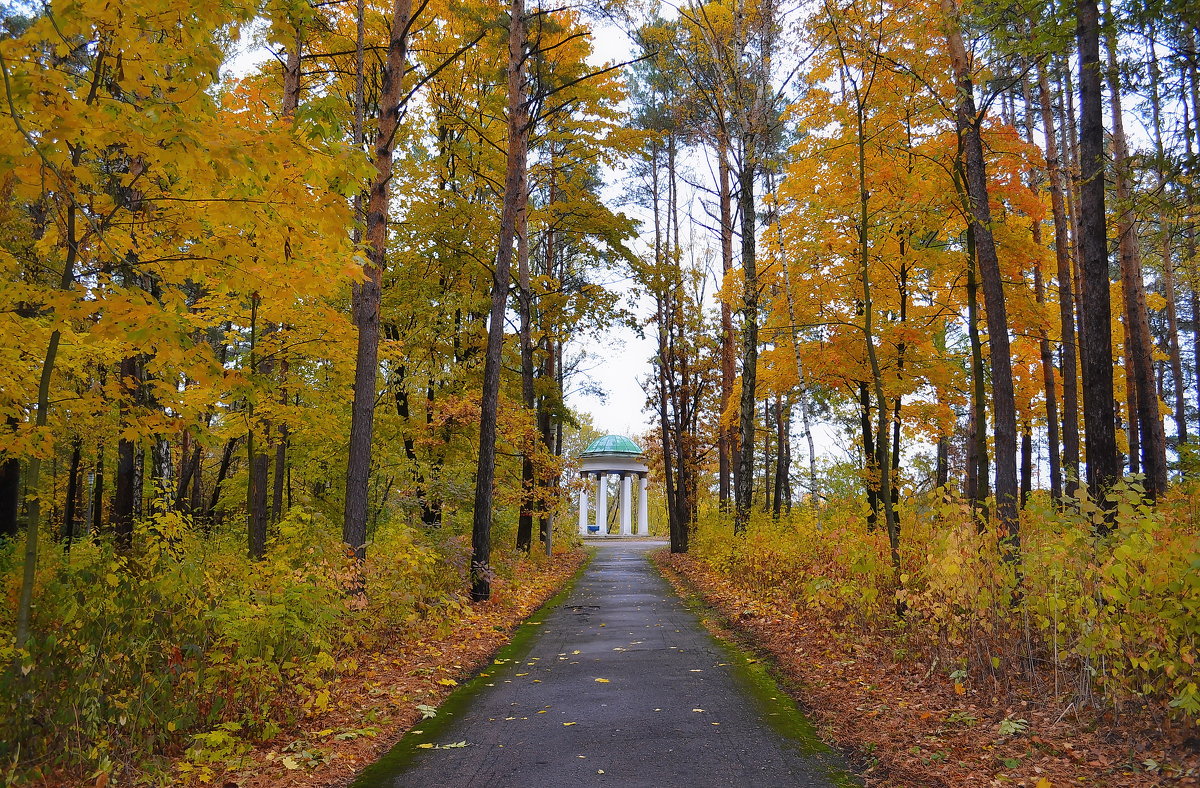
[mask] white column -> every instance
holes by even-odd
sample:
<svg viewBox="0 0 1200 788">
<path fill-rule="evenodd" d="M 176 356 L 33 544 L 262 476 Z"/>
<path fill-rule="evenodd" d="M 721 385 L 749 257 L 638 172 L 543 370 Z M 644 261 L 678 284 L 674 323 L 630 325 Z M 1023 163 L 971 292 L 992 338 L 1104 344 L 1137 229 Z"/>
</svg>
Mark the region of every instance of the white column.
<svg viewBox="0 0 1200 788">
<path fill-rule="evenodd" d="M 641 474 L 639 477 L 639 499 L 637 525 L 637 531 L 638 535 L 644 536 L 648 535 L 648 474 Z"/>
<path fill-rule="evenodd" d="M 631 501 L 631 490 L 632 478 L 631 474 L 625 473 L 621 473 L 620 502 L 620 532 L 622 536 L 631 536 L 631 516 L 632 512 Z"/>
<path fill-rule="evenodd" d="M 581 474 L 583 485 L 579 490 L 578 509 L 578 526 L 580 535 L 587 536 L 588 514 L 588 479 L 587 474 Z"/>
<path fill-rule="evenodd" d="M 602 536 L 606 534 L 607 508 L 607 489 L 608 473 L 602 473 L 598 475 L 599 483 L 597 499 L 596 518 L 596 524 L 598 527 L 597 535 Z"/>
</svg>

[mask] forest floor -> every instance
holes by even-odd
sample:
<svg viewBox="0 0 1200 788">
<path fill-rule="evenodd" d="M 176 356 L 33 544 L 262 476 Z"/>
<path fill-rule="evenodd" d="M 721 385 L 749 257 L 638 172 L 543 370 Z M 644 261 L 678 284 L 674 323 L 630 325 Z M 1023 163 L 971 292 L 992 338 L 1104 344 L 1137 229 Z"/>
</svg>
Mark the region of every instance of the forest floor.
<svg viewBox="0 0 1200 788">
<path fill-rule="evenodd" d="M 774 667 L 778 680 L 792 691 L 825 740 L 845 752 L 869 786 L 911 786 L 923 788 L 970 786 L 1026 786 L 1030 788 L 1081 785 L 1110 786 L 1200 785 L 1200 743 L 1195 730 L 1166 730 L 1147 715 L 1126 712 L 1117 720 L 1106 710 L 1066 708 L 1030 693 L 996 692 L 990 687 L 962 688 L 919 658 L 896 660 L 884 634 L 832 628 L 779 612 L 731 585 L 699 559 L 659 551 L 653 558 L 682 596 L 698 596 L 712 612 L 705 620 L 710 629 L 747 647 Z M 1001 727 L 1005 720 L 1018 720 L 1020 731 Z"/>
<path fill-rule="evenodd" d="M 256 747 L 218 773 L 202 775 L 181 759 L 176 766 L 176 784 L 205 784 L 233 788 L 322 788 L 347 785 L 357 773 L 383 755 L 424 716 L 418 706 L 437 707 L 460 682 L 476 674 L 510 638 L 514 629 L 561 589 L 577 573 L 587 554 L 578 549 L 556 555 L 547 562 L 522 562 L 515 577 L 495 589 L 492 601 L 473 605 L 444 633 L 432 638 L 397 632 L 382 639 L 368 651 L 346 656 L 358 665 L 331 684 L 328 710 Z"/>
</svg>

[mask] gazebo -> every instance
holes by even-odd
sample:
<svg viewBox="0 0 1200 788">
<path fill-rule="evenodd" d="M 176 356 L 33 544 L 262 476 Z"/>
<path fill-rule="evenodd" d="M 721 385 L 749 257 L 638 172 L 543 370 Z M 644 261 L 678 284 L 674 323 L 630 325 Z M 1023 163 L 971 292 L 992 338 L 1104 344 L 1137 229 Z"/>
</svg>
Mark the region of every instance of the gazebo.
<svg viewBox="0 0 1200 788">
<path fill-rule="evenodd" d="M 619 512 L 619 534 L 623 536 L 635 535 L 632 526 L 632 481 L 637 478 L 638 496 L 637 527 L 636 535 L 648 535 L 648 506 L 647 501 L 648 467 L 642 459 L 643 451 L 628 437 L 617 435 L 607 435 L 592 442 L 580 456 L 582 463 L 580 474 L 584 482 L 579 492 L 579 531 L 581 535 L 608 536 L 608 486 L 610 478 L 618 476 Z M 598 482 L 594 523 L 589 522 L 589 491 L 593 477 Z"/>
</svg>

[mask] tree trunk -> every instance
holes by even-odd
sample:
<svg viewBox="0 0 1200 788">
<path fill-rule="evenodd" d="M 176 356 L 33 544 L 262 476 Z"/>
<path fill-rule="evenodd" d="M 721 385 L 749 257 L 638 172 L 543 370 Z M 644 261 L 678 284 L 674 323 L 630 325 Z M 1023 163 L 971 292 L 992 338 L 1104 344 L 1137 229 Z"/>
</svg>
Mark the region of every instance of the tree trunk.
<svg viewBox="0 0 1200 788">
<path fill-rule="evenodd" d="M 1006 307 L 998 258 L 992 234 L 987 182 L 980 127 L 982 120 L 976 112 L 968 60 L 958 24 L 958 8 L 956 0 L 942 0 L 942 7 L 948 21 L 947 40 L 958 91 L 956 112 L 958 129 L 963 139 L 964 167 L 974 233 L 976 256 L 984 297 L 990 346 L 996 476 L 996 508 L 1007 560 L 1016 560 L 1019 556 L 1018 486 L 1016 460 L 1016 419 Z"/>
<path fill-rule="evenodd" d="M 1130 475 L 1140 474 L 1141 442 L 1140 422 L 1137 417 L 1138 408 L 1137 403 L 1137 385 L 1135 380 L 1134 365 L 1128 334 L 1130 319 L 1128 310 L 1123 310 L 1123 321 L 1125 329 L 1125 337 L 1122 344 L 1126 399 L 1124 417 L 1129 451 L 1128 468 Z M 1119 410 L 1116 415 L 1116 430 L 1121 428 L 1122 414 Z"/>
<path fill-rule="evenodd" d="M 1155 380 L 1153 353 L 1153 341 L 1151 337 L 1132 193 L 1129 158 L 1123 124 L 1120 89 L 1116 58 L 1116 43 L 1111 34 L 1107 40 L 1110 99 L 1113 123 L 1113 153 L 1117 198 L 1118 226 L 1122 287 L 1127 318 L 1126 337 L 1132 359 L 1132 371 L 1137 394 L 1137 412 L 1130 414 L 1130 420 L 1137 419 L 1141 444 L 1141 466 L 1145 476 L 1145 487 L 1148 497 L 1155 500 L 1167 492 L 1166 441 Z"/>
<path fill-rule="evenodd" d="M 1040 105 L 1045 135 L 1046 155 L 1054 230 L 1054 241 L 1061 335 L 1061 359 L 1063 391 L 1062 438 L 1063 443 L 1062 466 L 1066 475 L 1065 492 L 1068 497 L 1075 497 L 1080 476 L 1078 389 L 1077 353 L 1075 327 L 1074 291 L 1072 279 L 1068 219 L 1064 202 L 1062 164 L 1055 134 L 1055 120 L 1048 82 L 1042 62 L 1037 60 Z"/>
<path fill-rule="evenodd" d="M 866 480 L 866 494 L 869 510 L 867 516 L 867 528 L 869 532 L 877 528 L 879 507 L 878 486 L 878 469 L 877 454 L 871 420 L 871 405 L 869 384 L 865 381 L 859 381 L 859 412 L 863 449 L 863 464 Z"/>
<path fill-rule="evenodd" d="M 62 537 L 64 544 L 64 549 L 69 552 L 73 541 L 77 536 L 77 512 L 80 490 L 81 438 L 75 437 L 72 441 L 72 449 L 68 477 L 64 515 L 62 527 Z"/>
<path fill-rule="evenodd" d="M 736 371 L 732 310 L 728 301 L 722 298 L 720 306 L 720 411 L 718 429 L 718 485 L 719 505 L 723 511 L 727 511 L 730 503 L 732 468 L 738 465 L 736 447 L 738 439 L 725 420 L 733 390 Z M 718 134 L 718 173 L 721 229 L 720 235 L 723 282 L 727 281 L 733 269 L 733 224 L 728 142 L 728 137 L 723 128 Z"/>
<path fill-rule="evenodd" d="M 93 533 L 100 534 L 103 526 L 103 502 L 104 480 L 104 457 L 105 453 L 103 444 L 99 444 L 97 448 L 97 455 L 94 473 L 91 512 L 91 529 Z"/>
<path fill-rule="evenodd" d="M 1080 224 L 1081 331 L 1085 434 L 1087 441 L 1087 473 L 1091 496 L 1103 506 L 1108 491 L 1120 476 L 1116 443 L 1108 253 L 1105 221 L 1104 164 L 1101 77 L 1099 55 L 1099 18 L 1096 0 L 1077 0 L 1078 18 L 1077 31 L 1081 101 L 1080 154 L 1081 193 Z M 1099 531 L 1107 532 L 1107 526 L 1101 525 Z"/>
<path fill-rule="evenodd" d="M 1039 327 L 1038 331 L 1040 360 L 1042 371 L 1046 413 L 1048 461 L 1050 474 L 1051 497 L 1056 502 L 1060 500 L 1062 491 L 1059 446 L 1059 431 L 1058 408 L 1053 356 L 1048 333 L 1045 327 Z M 1022 85 L 1025 107 L 1025 130 L 1029 144 L 1036 144 L 1034 129 L 1034 114 L 1028 77 L 1022 77 Z M 1045 305 L 1045 289 L 1040 254 L 1033 267 L 1035 299 L 1039 305 Z M 1031 231 L 1035 248 L 1040 252 L 1044 249 L 1042 233 L 1042 220 L 1039 216 L 1032 223 Z M 1030 188 L 1035 197 L 1039 195 L 1040 177 L 1035 172 L 1031 177 Z M 1027 495 L 1023 495 L 1022 502 L 1024 507 Z"/>
<path fill-rule="evenodd" d="M 1163 282 L 1166 305 L 1168 352 L 1173 384 L 1173 416 L 1176 432 L 1177 451 L 1182 456 L 1181 446 L 1188 443 L 1188 431 L 1186 415 L 1186 382 L 1183 375 L 1180 342 L 1171 229 L 1174 220 L 1167 196 L 1166 156 L 1162 135 L 1160 87 L 1161 72 L 1156 51 L 1154 28 L 1151 24 L 1148 71 L 1150 76 L 1151 94 L 1152 126 L 1157 156 L 1157 186 L 1162 201 L 1159 207 Z"/>
<path fill-rule="evenodd" d="M 20 460 L 15 457 L 9 457 L 0 461 L 0 538 L 8 538 L 15 537 L 19 532 L 18 521 L 20 498 Z M 15 417 L 9 416 L 6 421 L 9 431 L 15 432 L 19 423 Z"/>
<path fill-rule="evenodd" d="M 388 211 L 393 162 L 393 150 L 400 118 L 412 4 L 411 0 L 394 0 L 386 65 L 383 69 L 377 131 L 373 154 L 375 172 L 368 199 L 366 220 L 367 260 L 364 266 L 365 279 L 356 286 L 353 299 L 353 318 L 358 331 L 343 527 L 343 540 L 359 561 L 365 560 L 372 442 L 380 327 L 380 307 L 383 273 L 386 268 Z"/>
<path fill-rule="evenodd" d="M 531 121 L 524 96 L 525 8 L 524 0 L 511 0 L 508 43 L 507 88 L 507 114 L 508 138 L 504 192 L 496 265 L 493 278 L 481 406 L 479 454 L 473 513 L 471 574 L 471 597 L 475 602 L 490 598 L 490 562 L 492 505 L 495 468 L 496 419 L 499 402 L 504 324 L 517 219 L 526 189 L 526 162 Z"/>
<path fill-rule="evenodd" d="M 527 210 L 528 186 L 522 196 L 516 231 L 517 241 L 519 344 L 521 369 L 522 403 L 527 414 L 536 420 L 532 326 L 533 296 L 530 271 Z M 534 512 L 537 495 L 533 460 L 536 438 L 531 434 L 523 438 L 521 487 L 522 494 L 516 538 L 516 549 L 529 553 L 532 545 Z"/>
<path fill-rule="evenodd" d="M 1023 425 L 1021 437 L 1020 495 L 1021 507 L 1023 508 L 1027 505 L 1032 488 L 1032 471 L 1033 459 L 1032 428 L 1027 420 Z"/>
<path fill-rule="evenodd" d="M 769 393 L 763 400 L 764 407 L 763 414 L 763 490 L 762 513 L 770 513 L 773 495 L 772 486 L 773 477 L 772 470 L 772 451 L 773 425 L 771 400 Z"/>
<path fill-rule="evenodd" d="M 773 518 L 778 520 L 783 506 L 784 490 L 788 483 L 789 471 L 787 457 L 787 446 L 789 441 L 788 430 L 788 424 L 790 420 L 790 401 L 785 409 L 783 396 L 777 396 L 775 405 L 776 427 L 776 453 L 774 491 L 771 510 Z"/>
<path fill-rule="evenodd" d="M 211 519 L 218 503 L 223 483 L 227 476 L 233 459 L 234 452 L 238 438 L 230 438 L 224 448 L 208 506 L 205 515 Z"/>
<path fill-rule="evenodd" d="M 971 410 L 968 437 L 966 485 L 965 490 L 966 496 L 976 509 L 986 512 L 986 501 L 989 495 L 990 480 L 989 459 L 987 451 L 987 427 L 985 373 L 979 324 L 977 263 L 973 224 L 967 227 L 967 280 L 966 284 L 968 336 L 971 358 Z"/>
<path fill-rule="evenodd" d="M 756 239 L 757 223 L 754 194 L 757 164 L 757 154 L 754 141 L 743 138 L 741 164 L 739 172 L 739 204 L 741 215 L 741 244 L 743 275 L 742 334 L 742 384 L 739 412 L 739 444 L 741 448 L 738 466 L 734 481 L 735 507 L 734 533 L 740 535 L 744 534 L 748 526 L 753 496 L 753 474 L 755 413 L 758 346 L 759 301 L 756 259 Z"/>
<path fill-rule="evenodd" d="M 126 437 L 121 437 L 118 442 L 112 522 L 115 541 L 120 550 L 129 550 L 132 545 L 136 499 L 141 492 L 136 477 L 136 458 L 137 444 Z M 121 403 L 122 421 L 126 420 L 129 407 L 127 403 L 134 397 L 139 364 L 135 356 L 127 356 L 121 360 L 119 371 L 121 379 L 122 393 Z"/>
</svg>

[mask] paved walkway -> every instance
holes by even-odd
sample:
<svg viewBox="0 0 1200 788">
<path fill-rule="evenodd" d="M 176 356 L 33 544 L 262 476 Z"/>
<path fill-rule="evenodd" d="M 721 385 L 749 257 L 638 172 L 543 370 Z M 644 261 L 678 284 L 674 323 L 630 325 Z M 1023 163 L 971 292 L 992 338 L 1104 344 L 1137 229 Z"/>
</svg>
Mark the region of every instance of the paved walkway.
<svg viewBox="0 0 1200 788">
<path fill-rule="evenodd" d="M 782 735 L 770 718 L 788 717 L 786 709 L 772 706 L 770 697 L 752 698 L 730 652 L 716 643 L 645 557 L 662 543 L 613 541 L 602 545 L 565 602 L 549 614 L 534 635 L 527 654 L 490 670 L 475 695 L 403 739 L 389 756 L 366 773 L 355 786 L 486 788 L 597 786 L 639 786 L 705 788 L 723 786 L 826 786 L 847 784 L 831 754 L 804 754 L 812 743 Z"/>
</svg>

